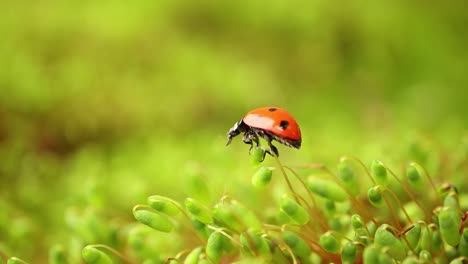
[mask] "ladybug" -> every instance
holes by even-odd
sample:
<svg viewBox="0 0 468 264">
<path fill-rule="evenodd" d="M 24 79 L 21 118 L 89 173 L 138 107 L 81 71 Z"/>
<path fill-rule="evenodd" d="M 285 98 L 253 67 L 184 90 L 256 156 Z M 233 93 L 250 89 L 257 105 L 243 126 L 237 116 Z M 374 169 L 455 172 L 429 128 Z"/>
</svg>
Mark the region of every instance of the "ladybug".
<svg viewBox="0 0 468 264">
<path fill-rule="evenodd" d="M 293 117 L 284 109 L 276 107 L 261 107 L 253 110 L 249 112 L 228 131 L 227 136 L 227 142 L 226 146 L 230 144 L 233 138 L 243 132 L 243 142 L 250 145 L 249 152 L 252 150 L 254 142 L 258 148 L 259 146 L 259 137 L 265 138 L 270 148 L 271 152 L 267 150 L 265 153 L 272 155 L 271 151 L 279 158 L 279 154 L 277 148 L 271 144 L 273 140 L 275 140 L 284 145 L 298 149 L 301 147 L 301 134 L 299 126 Z"/>
</svg>

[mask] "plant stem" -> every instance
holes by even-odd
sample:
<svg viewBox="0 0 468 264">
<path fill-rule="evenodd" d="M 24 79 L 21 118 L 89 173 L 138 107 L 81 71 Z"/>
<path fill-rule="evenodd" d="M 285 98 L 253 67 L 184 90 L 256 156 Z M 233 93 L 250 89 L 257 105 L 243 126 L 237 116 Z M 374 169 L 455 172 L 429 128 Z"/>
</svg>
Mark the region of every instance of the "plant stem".
<svg viewBox="0 0 468 264">
<path fill-rule="evenodd" d="M 406 183 L 402 182 L 392 170 L 387 167 L 386 168 L 390 173 L 397 181 L 403 188 L 408 195 L 410 196 L 411 200 L 415 202 L 415 203 L 421 210 L 424 214 L 426 218 L 426 222 L 430 220 L 430 216 L 428 212 L 422 206 L 418 200 L 414 195 L 414 194 L 408 187 Z"/>
</svg>

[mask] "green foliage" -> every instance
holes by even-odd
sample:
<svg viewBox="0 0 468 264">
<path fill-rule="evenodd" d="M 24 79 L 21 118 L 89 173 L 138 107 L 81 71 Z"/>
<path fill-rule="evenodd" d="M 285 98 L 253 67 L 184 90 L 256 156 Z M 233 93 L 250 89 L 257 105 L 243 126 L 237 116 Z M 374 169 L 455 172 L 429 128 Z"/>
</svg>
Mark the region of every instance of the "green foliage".
<svg viewBox="0 0 468 264">
<path fill-rule="evenodd" d="M 356 260 L 360 262 L 365 249 L 376 246 L 374 240 L 377 228 L 387 223 L 396 239 L 407 239 L 405 263 L 430 254 L 435 263 L 466 262 L 466 221 L 461 220 L 468 207 L 467 159 L 468 153 L 466 90 L 468 61 L 466 25 L 468 15 L 464 1 L 437 1 L 348 2 L 338 5 L 330 1 L 285 2 L 239 1 L 184 1 L 174 0 L 122 2 L 73 1 L 41 1 L 26 5 L 17 1 L 1 1 L 0 34 L 0 250 L 1 262 L 62 263 L 83 263 L 82 249 L 91 244 L 104 244 L 121 253 L 121 258 L 104 249 L 114 262 L 145 263 L 183 262 L 190 252 L 203 247 L 196 262 L 210 263 L 205 251 L 207 240 L 215 230 L 224 230 L 222 262 L 261 263 L 271 261 L 278 263 L 338 263 L 347 243 L 352 241 L 357 248 Z M 225 149 L 225 132 L 251 108 L 276 104 L 289 110 L 298 121 L 302 134 L 302 150 L 294 150 L 273 141 L 281 154 L 281 166 L 270 156 L 258 167 L 267 148 L 265 141 L 248 156 L 240 135 L 229 149 Z M 256 256 L 244 253 L 239 238 L 249 230 L 267 240 L 272 256 Z M 342 249 L 330 255 L 320 247 L 320 235 L 332 230 Z M 376 248 L 375 261 L 386 262 L 391 255 L 389 248 Z M 131 207 L 141 201 L 145 204 L 132 216 Z M 362 159 L 352 158 L 337 162 L 339 156 L 345 154 Z M 399 203 L 405 208 L 412 220 L 407 220 Z M 281 199 L 286 192 L 293 202 Z M 377 180 L 378 189 L 369 176 Z M 359 214 L 360 221 L 351 218 Z"/>
</svg>

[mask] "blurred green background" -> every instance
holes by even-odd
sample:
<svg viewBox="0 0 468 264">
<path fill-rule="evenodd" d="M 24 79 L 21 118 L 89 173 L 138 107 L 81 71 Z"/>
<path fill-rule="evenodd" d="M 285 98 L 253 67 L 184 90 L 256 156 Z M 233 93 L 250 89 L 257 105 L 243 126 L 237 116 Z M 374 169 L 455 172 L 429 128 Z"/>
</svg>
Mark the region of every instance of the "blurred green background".
<svg viewBox="0 0 468 264">
<path fill-rule="evenodd" d="M 248 192 L 252 170 L 245 145 L 237 138 L 231 146 L 225 147 L 226 131 L 249 110 L 262 106 L 278 106 L 286 109 L 295 116 L 302 129 L 304 147 L 299 151 L 280 146 L 283 163 L 321 162 L 333 166 L 341 155 L 350 154 L 361 157 L 365 162 L 378 158 L 400 165 L 411 158 L 426 162 L 433 156 L 458 150 L 466 138 L 468 119 L 467 101 L 468 95 L 468 15 L 465 1 L 394 1 L 386 3 L 363 1 L 202 1 L 139 0 L 134 2 L 90 1 L 7 1 L 0 4 L 0 194 L 0 252 L 9 256 L 16 255 L 34 263 L 45 261 L 50 245 L 62 242 L 78 260 L 80 247 L 88 243 L 107 242 L 76 231 L 76 222 L 96 213 L 103 222 L 118 225 L 132 221 L 131 208 L 153 193 L 180 199 L 189 196 L 210 201 L 228 193 L 236 197 Z M 251 198 L 243 196 L 246 202 L 255 204 Z"/>
</svg>

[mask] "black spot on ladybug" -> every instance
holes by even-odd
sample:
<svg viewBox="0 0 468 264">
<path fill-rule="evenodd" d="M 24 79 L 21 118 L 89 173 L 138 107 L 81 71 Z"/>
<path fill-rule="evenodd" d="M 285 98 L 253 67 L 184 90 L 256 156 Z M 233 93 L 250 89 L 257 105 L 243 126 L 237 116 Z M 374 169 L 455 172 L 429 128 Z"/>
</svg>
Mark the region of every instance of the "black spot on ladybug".
<svg viewBox="0 0 468 264">
<path fill-rule="evenodd" d="M 269 108 L 268 111 L 273 112 L 277 110 L 277 108 L 271 107 L 273 108 Z"/>
<path fill-rule="evenodd" d="M 280 123 L 280 127 L 284 130 L 289 126 L 289 122 L 285 120 L 282 120 Z"/>
</svg>

